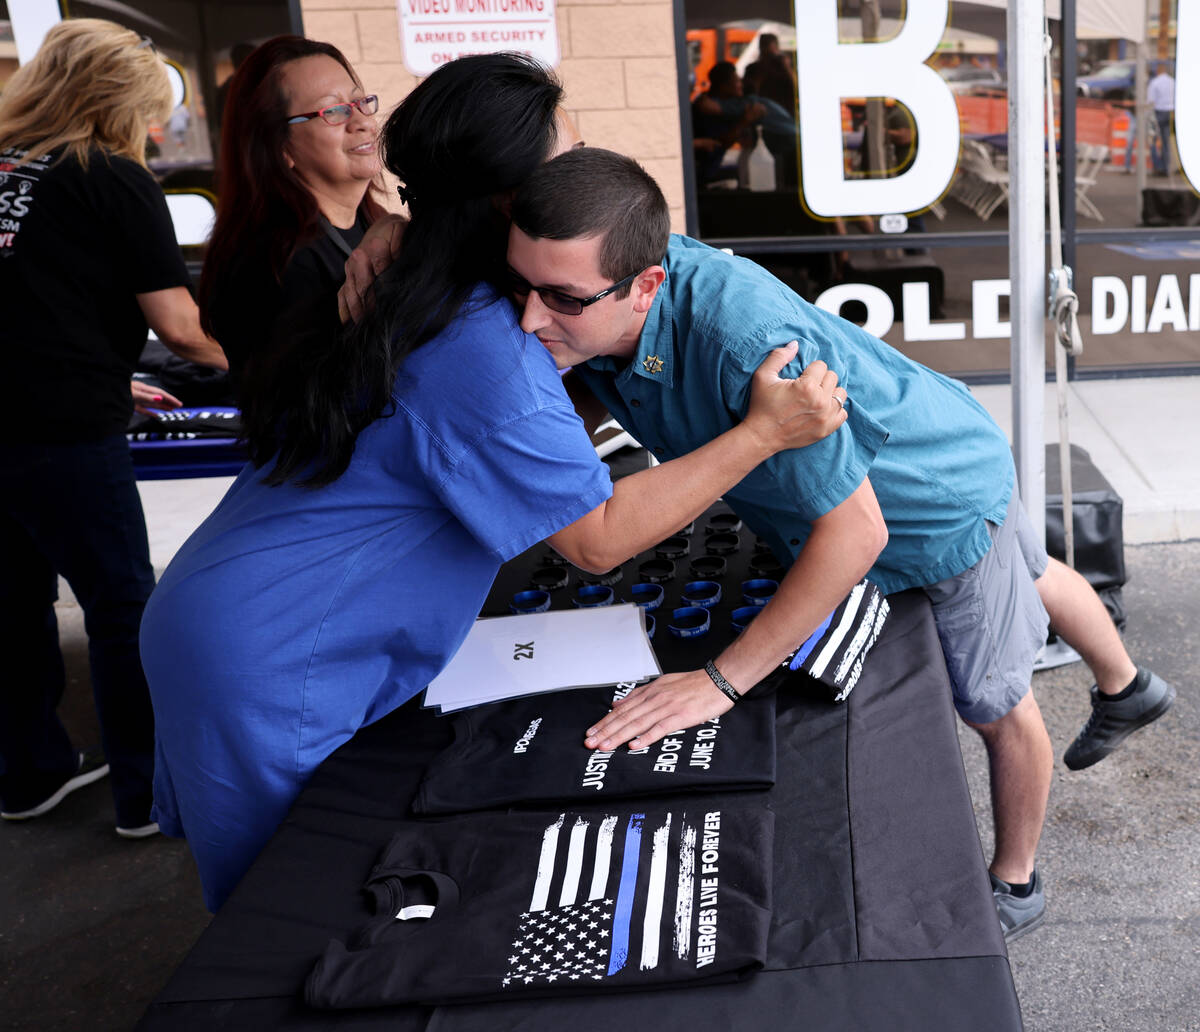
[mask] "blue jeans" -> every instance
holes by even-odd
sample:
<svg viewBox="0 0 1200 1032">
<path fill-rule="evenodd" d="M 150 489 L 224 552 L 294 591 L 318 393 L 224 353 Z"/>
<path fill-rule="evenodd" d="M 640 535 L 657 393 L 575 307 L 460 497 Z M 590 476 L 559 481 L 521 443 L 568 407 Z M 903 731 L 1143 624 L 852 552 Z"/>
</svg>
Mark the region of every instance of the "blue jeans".
<svg viewBox="0 0 1200 1032">
<path fill-rule="evenodd" d="M 126 438 L 116 435 L 96 441 L 66 444 L 0 443 L 0 481 L 4 486 L 0 509 L 0 652 L 7 668 L 0 691 L 0 794 L 7 809 L 36 804 L 76 769 L 78 755 L 55 711 L 66 684 L 54 608 L 59 573 L 70 585 L 84 613 L 93 690 L 119 826 L 137 826 L 149 820 L 153 763 L 153 714 L 138 651 L 138 634 L 143 609 L 154 585 L 143 513 Z"/>
<path fill-rule="evenodd" d="M 1167 174 L 1168 166 L 1171 128 L 1173 117 L 1173 111 L 1154 110 L 1158 131 L 1153 147 L 1152 156 L 1155 171 L 1163 175 Z"/>
</svg>

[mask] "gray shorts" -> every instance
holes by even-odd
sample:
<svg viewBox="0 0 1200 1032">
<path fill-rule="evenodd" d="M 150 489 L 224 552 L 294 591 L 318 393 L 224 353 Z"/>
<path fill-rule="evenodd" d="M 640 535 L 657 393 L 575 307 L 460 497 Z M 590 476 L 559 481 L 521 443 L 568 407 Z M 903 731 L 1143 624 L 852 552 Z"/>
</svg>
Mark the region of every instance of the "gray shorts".
<svg viewBox="0 0 1200 1032">
<path fill-rule="evenodd" d="M 1046 571 L 1048 555 L 1039 541 L 1014 489 L 1003 526 L 987 525 L 994 544 L 975 565 L 958 575 L 926 587 L 950 677 L 956 709 L 963 719 L 974 724 L 988 724 L 1006 715 L 1030 690 L 1034 658 L 1046 641 L 1049 619 L 1034 582 Z"/>
</svg>

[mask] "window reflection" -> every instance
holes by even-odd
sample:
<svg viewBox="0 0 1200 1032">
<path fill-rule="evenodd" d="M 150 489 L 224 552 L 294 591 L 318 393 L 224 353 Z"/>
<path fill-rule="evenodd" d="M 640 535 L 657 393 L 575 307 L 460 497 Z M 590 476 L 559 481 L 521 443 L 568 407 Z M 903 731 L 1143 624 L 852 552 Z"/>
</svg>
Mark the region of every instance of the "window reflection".
<svg viewBox="0 0 1200 1032">
<path fill-rule="evenodd" d="M 838 219 L 818 218 L 806 204 L 803 164 L 805 125 L 796 121 L 796 67 L 803 56 L 794 21 L 780 21 L 781 5 L 764 0 L 684 0 L 697 192 L 695 207 L 700 237 L 714 241 L 768 241 L 770 246 L 742 248 L 808 298 L 882 330 L 890 342 L 937 368 L 960 373 L 999 374 L 1008 367 L 1006 246 L 947 247 L 946 234 L 1006 234 L 1010 191 L 1005 9 L 952 3 L 943 37 L 927 60 L 953 98 L 960 147 L 947 192 L 922 211 L 869 211 Z M 1064 209 L 1079 231 L 1131 232 L 1158 227 L 1200 227 L 1200 199 L 1180 167 L 1169 86 L 1173 85 L 1176 23 L 1159 24 L 1156 4 L 1146 17 L 1120 5 L 1091 5 L 1102 14 L 1087 21 L 1087 38 L 1071 42 L 1079 66 L 1066 94 L 1074 100 L 1073 168 L 1061 168 L 1062 138 L 1054 140 Z M 834 158 L 844 181 L 901 177 L 912 167 L 926 138 L 939 131 L 893 96 L 848 96 L 840 99 L 842 153 Z M 1199 357 L 1173 317 L 1153 332 L 1142 333 L 1132 315 L 1118 328 L 1111 313 L 1099 322 L 1097 353 L 1079 360 L 1083 367 L 1119 364 L 1193 362 Z M 1150 326 L 1155 287 L 1129 264 L 1157 259 L 1122 252 L 1117 246 L 1079 247 L 1089 266 L 1077 272 L 1076 288 L 1088 310 L 1092 281 L 1107 276 L 1125 281 L 1131 310 L 1137 310 L 1138 290 L 1150 291 L 1144 320 Z M 858 0 L 805 0 L 837 5 L 839 42 L 862 42 L 867 36 Z M 901 0 L 881 0 L 875 40 L 893 39 L 904 25 Z M 1061 137 L 1063 84 L 1059 25 L 1052 22 L 1055 129 Z M 1184 303 L 1200 313 L 1200 286 L 1191 301 L 1190 242 L 1170 259 L 1179 264 Z M 789 252 L 788 239 L 805 241 Z M 921 238 L 938 234 L 930 247 Z"/>
</svg>

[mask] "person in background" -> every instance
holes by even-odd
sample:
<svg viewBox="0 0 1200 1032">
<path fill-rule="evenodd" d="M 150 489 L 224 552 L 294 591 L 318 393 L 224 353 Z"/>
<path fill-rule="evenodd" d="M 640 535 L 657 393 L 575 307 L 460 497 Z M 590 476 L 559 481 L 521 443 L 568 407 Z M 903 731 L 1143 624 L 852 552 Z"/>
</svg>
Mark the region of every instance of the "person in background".
<svg viewBox="0 0 1200 1032">
<path fill-rule="evenodd" d="M 1159 176 L 1168 176 L 1170 161 L 1171 134 L 1175 105 L 1175 81 L 1165 63 L 1159 63 L 1156 74 L 1147 85 L 1147 99 L 1154 111 L 1157 134 L 1153 142 L 1152 156 L 1155 174 Z"/>
<path fill-rule="evenodd" d="M 229 60 L 233 70 L 216 88 L 214 96 L 213 113 L 215 117 L 210 120 L 210 131 L 213 135 L 212 144 L 213 154 L 219 154 L 221 125 L 225 110 L 227 98 L 234 74 L 244 61 L 255 49 L 255 44 L 240 40 L 229 47 Z"/>
<path fill-rule="evenodd" d="M 274 335 L 266 348 L 251 353 L 245 370 L 243 418 L 251 460 L 215 510 L 176 554 L 148 606 L 140 638 L 157 718 L 155 816 L 166 833 L 185 836 L 197 863 L 207 906 L 219 908 L 265 844 L 316 767 L 345 741 L 425 688 L 460 647 L 502 564 L 543 539 L 585 570 L 606 571 L 685 525 L 770 453 L 819 440 L 841 424 L 842 393 L 820 363 L 794 381 L 774 376 L 796 349 L 779 347 L 755 379 L 754 404 L 743 420 L 709 448 L 612 483 L 563 389 L 550 353 L 519 329 L 511 304 L 490 284 L 502 281 L 508 205 L 514 190 L 543 162 L 580 141 L 560 106 L 562 88 L 545 68 L 516 54 L 465 57 L 442 66 L 419 85 L 391 115 L 382 135 L 387 167 L 399 179 L 412 216 L 396 261 L 376 286 L 366 317 L 341 335 L 316 330 Z M 637 269 L 589 297 L 551 296 L 558 309 L 584 311 L 625 289 Z"/>
<path fill-rule="evenodd" d="M 736 143 L 752 146 L 752 127 L 765 117 L 765 106 L 744 97 L 742 82 L 733 63 L 724 61 L 714 65 L 709 74 L 709 89 L 694 100 L 692 106 L 694 149 L 698 182 L 702 187 L 725 177 L 721 166 L 727 150 Z"/>
<path fill-rule="evenodd" d="M 53 26 L 35 57 L 12 76 L 0 101 L 0 195 L 7 201 L 0 231 L 0 308 L 4 313 L 5 362 L 13 383 L 52 383 L 50 403 L 42 392 L 11 392 L 0 412 L 0 651 L 7 665 L 0 689 L 0 816 L 10 821 L 38 817 L 52 810 L 68 793 L 110 772 L 118 834 L 136 839 L 158 830 L 150 819 L 154 719 L 136 644 L 140 619 L 154 582 L 142 510 L 125 432 L 135 404 L 169 408 L 176 399 L 140 394 L 130 375 L 150 329 L 179 356 L 224 369 L 224 354 L 202 330 L 162 191 L 144 164 L 147 128 L 170 114 L 172 97 L 166 72 L 150 40 L 108 21 L 76 18 Z M 55 714 L 66 683 L 54 609 L 59 575 L 66 579 L 83 611 L 104 757 L 84 757 Z"/>
<path fill-rule="evenodd" d="M 377 96 L 366 93 L 347 59 L 333 45 L 296 36 L 281 36 L 266 41 L 243 59 L 229 82 L 220 149 L 217 216 L 206 255 L 199 295 L 204 326 L 220 341 L 228 356 L 236 387 L 250 354 L 269 339 L 284 315 L 308 310 L 341 285 L 345 259 L 384 210 L 369 192 L 380 173 L 376 126 Z M 382 219 L 383 228 L 395 225 L 395 216 Z"/>
<path fill-rule="evenodd" d="M 789 58 L 781 51 L 778 36 L 771 33 L 762 33 L 759 37 L 759 52 L 757 60 L 747 65 L 744 74 L 747 84 L 747 92 L 769 100 L 778 105 L 794 120 L 796 116 L 798 93 L 795 72 Z"/>
</svg>

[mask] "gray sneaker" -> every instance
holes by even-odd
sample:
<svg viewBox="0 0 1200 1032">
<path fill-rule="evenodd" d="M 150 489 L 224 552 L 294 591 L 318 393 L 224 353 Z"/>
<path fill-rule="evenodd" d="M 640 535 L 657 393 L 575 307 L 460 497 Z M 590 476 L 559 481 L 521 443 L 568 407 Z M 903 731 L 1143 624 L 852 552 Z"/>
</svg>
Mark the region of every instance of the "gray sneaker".
<svg viewBox="0 0 1200 1032">
<path fill-rule="evenodd" d="M 989 872 L 995 904 L 1006 941 L 1011 941 L 1039 927 L 1045 921 L 1045 894 L 1039 872 L 1035 869 L 1032 875 L 1033 888 L 1028 896 L 1019 897 L 1012 894 L 1012 886 Z"/>
<path fill-rule="evenodd" d="M 1094 685 L 1091 690 L 1092 713 L 1080 733 L 1064 754 L 1064 762 L 1070 770 L 1080 770 L 1095 764 L 1117 748 L 1131 733 L 1157 719 L 1171 707 L 1176 695 L 1175 689 L 1152 672 L 1139 667 L 1136 686 L 1129 697 L 1113 702 Z"/>
</svg>

